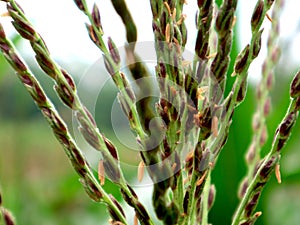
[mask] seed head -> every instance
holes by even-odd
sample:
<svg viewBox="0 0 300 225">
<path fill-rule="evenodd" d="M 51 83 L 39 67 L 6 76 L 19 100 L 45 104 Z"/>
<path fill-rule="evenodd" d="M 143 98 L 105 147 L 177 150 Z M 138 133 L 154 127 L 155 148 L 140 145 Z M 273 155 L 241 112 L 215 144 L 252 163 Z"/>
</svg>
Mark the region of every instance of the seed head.
<svg viewBox="0 0 300 225">
<path fill-rule="evenodd" d="M 79 130 L 83 136 L 86 141 L 94 148 L 99 151 L 101 150 L 101 146 L 98 138 L 96 134 L 94 134 L 93 130 L 92 130 L 88 127 L 84 127 L 81 125 L 83 127 L 79 127 Z"/>
<path fill-rule="evenodd" d="M 254 38 L 254 40 L 252 50 L 252 59 L 255 59 L 258 55 L 260 51 L 261 47 L 261 41 L 263 30 L 262 28 L 256 35 Z"/>
<path fill-rule="evenodd" d="M 59 84 L 54 86 L 55 89 L 62 102 L 70 108 L 73 109 L 77 109 L 78 107 L 78 105 L 76 104 L 74 92 L 71 92 L 68 87 L 64 84 Z"/>
<path fill-rule="evenodd" d="M 292 83 L 291 84 L 290 90 L 290 94 L 292 98 L 296 98 L 300 96 L 300 72 L 299 70 L 293 79 Z"/>
<path fill-rule="evenodd" d="M 111 64 L 111 63 L 105 55 L 103 55 L 104 62 L 107 72 L 112 76 L 114 76 L 117 71 L 114 69 L 114 65 Z"/>
<path fill-rule="evenodd" d="M 69 85 L 74 92 L 76 90 L 76 86 L 74 81 L 70 74 L 67 73 L 69 72 L 65 71 L 67 70 L 61 69 L 61 71 L 64 77 Z"/>
<path fill-rule="evenodd" d="M 115 222 L 117 222 L 121 221 L 121 218 L 119 218 L 119 215 L 115 213 L 115 211 L 109 206 L 108 205 L 108 210 L 112 218 Z M 113 196 L 113 195 L 110 194 L 109 196 L 111 200 L 112 200 L 114 204 L 119 210 L 124 217 L 125 217 L 125 214 L 122 207 L 121 206 L 118 202 Z M 115 224 L 114 222 L 113 224 Z"/>
<path fill-rule="evenodd" d="M 116 65 L 119 65 L 121 60 L 120 59 L 120 55 L 118 50 L 115 44 L 111 38 L 110 36 L 108 39 L 108 45 L 110 53 L 111 56 Z"/>
<path fill-rule="evenodd" d="M 105 155 L 107 154 L 103 154 L 104 158 L 103 165 L 105 169 L 105 172 L 108 178 L 112 181 L 119 184 L 121 176 L 120 173 L 120 169 L 117 162 L 115 160 L 111 160 L 110 158 Z"/>
<path fill-rule="evenodd" d="M 269 174 L 273 171 L 275 163 L 276 163 L 276 157 L 273 156 L 268 162 L 267 160 L 267 162 L 261 170 L 260 173 L 261 178 L 264 179 L 268 178 Z"/>
<path fill-rule="evenodd" d="M 264 1 L 260 0 L 261 1 L 258 1 L 255 7 L 253 14 L 252 13 L 251 24 L 252 32 L 253 32 L 258 28 L 262 21 L 264 17 L 263 18 L 264 5 Z"/>
<path fill-rule="evenodd" d="M 100 12 L 98 7 L 95 3 L 92 10 L 92 18 L 95 25 L 102 30 L 102 26 L 101 21 Z"/>
<path fill-rule="evenodd" d="M 221 8 L 219 11 L 219 12 L 216 19 L 216 29 L 221 37 L 225 37 L 227 33 L 231 30 L 234 17 L 234 9 L 232 8 L 229 10 L 225 10 Z"/>
<path fill-rule="evenodd" d="M 293 112 L 291 112 L 280 125 L 279 129 L 279 133 L 281 137 L 288 137 L 290 133 L 291 129 L 293 126 L 295 122 L 296 114 Z"/>
<path fill-rule="evenodd" d="M 258 202 L 258 200 L 261 194 L 261 192 L 256 192 L 258 193 L 255 193 L 251 199 L 247 204 L 245 208 L 245 213 L 246 217 L 250 217 L 254 210 Z"/>
<path fill-rule="evenodd" d="M 14 20 L 16 21 L 12 21 L 12 23 L 15 28 L 19 33 L 22 37 L 30 41 L 34 41 L 35 39 L 35 34 L 36 34 L 34 29 L 27 23 L 21 20 Z"/>
<path fill-rule="evenodd" d="M 21 73 L 27 71 L 27 68 L 23 62 L 19 57 L 18 55 L 14 53 L 10 53 L 10 57 L 13 63 L 13 65 L 12 65 L 16 71 Z"/>
<path fill-rule="evenodd" d="M 247 79 L 244 79 L 240 87 L 237 97 L 237 102 L 239 103 L 243 101 L 246 95 L 247 89 L 247 85 L 248 87 L 247 83 Z"/>
<path fill-rule="evenodd" d="M 246 192 L 249 184 L 248 179 L 249 178 L 245 178 L 240 185 L 239 192 L 238 190 L 238 195 L 239 199 L 242 199 Z"/>
<path fill-rule="evenodd" d="M 239 74 L 246 68 L 248 59 L 249 58 L 249 54 L 250 48 L 249 43 L 244 49 L 238 56 L 236 60 L 235 67 L 234 69 L 237 74 Z"/>
<path fill-rule="evenodd" d="M 80 10 L 83 11 L 85 10 L 85 8 L 82 0 L 74 0 L 75 3 Z"/>
</svg>

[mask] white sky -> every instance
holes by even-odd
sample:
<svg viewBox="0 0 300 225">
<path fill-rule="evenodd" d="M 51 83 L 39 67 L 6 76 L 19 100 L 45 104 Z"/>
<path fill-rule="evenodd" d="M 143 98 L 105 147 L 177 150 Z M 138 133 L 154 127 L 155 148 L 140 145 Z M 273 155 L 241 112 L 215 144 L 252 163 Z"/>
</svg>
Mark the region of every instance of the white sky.
<svg viewBox="0 0 300 225">
<path fill-rule="evenodd" d="M 100 57 L 100 52 L 89 39 L 84 23 L 88 20 L 76 7 L 73 0 L 53 0 L 49 1 L 41 0 L 17 0 L 25 11 L 27 16 L 42 35 L 46 42 L 53 56 L 63 62 L 71 64 L 74 59 L 89 63 L 91 63 Z M 282 37 L 290 39 L 290 46 L 292 57 L 295 61 L 291 60 L 290 63 L 300 63 L 300 58 L 298 52 L 300 48 L 300 33 L 298 27 L 300 17 L 299 10 L 299 1 L 295 0 L 286 0 L 286 9 L 281 18 L 282 24 L 281 29 L 282 33 Z M 112 6 L 110 0 L 102 0 L 100 1 L 94 1 L 99 5 L 104 32 L 106 36 L 111 36 L 117 45 L 122 46 L 125 41 L 125 31 L 121 21 Z M 151 25 L 151 12 L 148 0 L 127 0 L 128 7 L 130 8 L 138 28 L 138 41 L 152 41 L 153 37 Z M 250 20 L 253 8 L 257 0 L 251 0 L 247 1 L 239 1 L 238 7 L 240 11 L 237 24 L 243 29 L 240 34 L 241 46 L 245 46 L 249 42 L 250 32 Z M 185 8 L 185 12 L 187 16 L 186 23 L 188 27 L 188 38 L 187 49 L 193 51 L 196 35 L 196 31 L 194 23 L 195 17 L 196 1 L 189 0 Z M 4 23 L 5 29 L 10 33 L 14 32 L 9 22 L 10 18 L 1 18 L 1 22 Z M 6 11 L 4 2 L 0 2 L 0 14 Z M 89 6 L 92 7 L 94 0 L 88 0 Z M 270 26 L 268 20 L 264 25 L 266 27 Z M 259 66 L 259 59 L 254 63 Z M 25 46 L 26 51 L 29 52 L 28 46 Z"/>
</svg>

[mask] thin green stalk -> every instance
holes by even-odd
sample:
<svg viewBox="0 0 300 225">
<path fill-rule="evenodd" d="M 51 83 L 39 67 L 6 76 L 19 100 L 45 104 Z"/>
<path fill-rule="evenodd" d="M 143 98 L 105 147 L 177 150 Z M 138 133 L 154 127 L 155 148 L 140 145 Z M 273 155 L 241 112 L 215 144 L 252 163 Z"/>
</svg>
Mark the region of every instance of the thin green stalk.
<svg viewBox="0 0 300 225">
<path fill-rule="evenodd" d="M 95 20 L 95 14 L 99 14 L 97 17 L 101 18 L 98 7 L 94 4 L 93 13 L 88 10 L 87 4 L 85 0 L 77 0 L 79 1 L 73 0 L 77 6 L 88 18 L 91 24 L 86 26 L 89 28 L 89 33 L 92 40 L 96 45 L 100 49 L 104 55 L 108 65 L 107 67 L 116 85 L 124 98 L 126 102 L 130 107 L 131 127 L 142 140 L 148 137 L 144 131 L 139 119 L 138 112 L 135 105 L 135 100 L 130 97 L 125 89 L 131 88 L 125 85 L 124 86 L 124 81 L 125 77 L 122 77 L 118 63 L 111 53 L 108 48 L 107 48 L 103 39 L 103 32 L 101 22 L 97 23 L 98 21 Z M 115 48 L 114 51 L 118 51 Z"/>
<path fill-rule="evenodd" d="M 274 5 L 272 13 L 272 24 L 267 43 L 267 55 L 262 67 L 262 77 L 257 87 L 257 104 L 256 111 L 253 115 L 252 122 L 253 136 L 252 141 L 248 150 L 246 157 L 248 168 L 248 175 L 247 173 L 248 180 L 251 180 L 254 174 L 255 166 L 261 159 L 260 153 L 262 148 L 267 140 L 267 135 L 266 120 L 271 108 L 270 91 L 273 85 L 275 77 L 274 72 L 274 68 L 279 59 L 278 37 L 279 35 L 279 20 L 280 12 L 283 6 L 284 0 L 277 0 Z"/>
<path fill-rule="evenodd" d="M 250 44 L 246 46 L 238 56 L 235 63 L 234 73 L 233 73 L 236 77 L 232 90 L 224 101 L 223 106 L 226 114 L 224 118 L 221 119 L 221 123 L 218 137 L 214 141 L 211 146 L 211 150 L 213 154 L 215 159 L 216 159 L 222 147 L 225 143 L 228 137 L 229 129 L 234 110 L 238 105 L 240 103 L 244 100 L 247 88 L 247 82 L 248 70 L 250 66 L 253 61 L 258 55 L 260 51 L 261 45 L 261 36 L 264 29 L 260 29 L 262 23 L 265 17 L 267 12 L 272 5 L 265 3 L 261 0 L 259 0 L 256 6 L 252 15 L 251 26 L 252 24 L 252 36 Z"/>
<path fill-rule="evenodd" d="M 129 188 L 121 170 L 119 164 L 117 151 L 114 145 L 100 133 L 92 116 L 84 106 L 77 95 L 76 86 L 70 75 L 60 68 L 57 64 L 51 57 L 49 52 L 42 38 L 35 30 L 26 17 L 24 13 L 14 0 L 8 2 L 8 10 L 13 20 L 13 24 L 22 37 L 29 40 L 32 47 L 36 54 L 37 61 L 42 69 L 54 80 L 56 84 L 55 88 L 61 100 L 70 108 L 76 112 L 78 121 L 81 127 L 79 128 L 82 134 L 88 143 L 97 150 L 101 152 L 104 158 L 104 167 L 106 170 L 106 175 L 113 181 L 120 186 L 124 193 L 135 201 L 129 202 L 129 204 L 134 207 L 141 224 L 153 224 L 147 212 L 137 198 Z M 121 86 L 121 92 L 125 98 L 125 101 L 130 103 L 128 107 L 132 107 L 132 92 L 128 93 L 127 87 L 127 82 L 120 72 L 117 80 Z M 89 14 L 94 22 L 94 23 L 99 22 L 99 15 L 95 14 L 93 16 Z M 144 133 L 143 130 L 138 128 L 137 131 L 143 137 Z M 141 127 L 139 121 L 137 121 L 138 126 Z M 132 116 L 136 110 L 132 110 Z M 110 60 L 114 60 L 111 56 Z M 97 11 L 94 6 L 94 11 Z"/>
<path fill-rule="evenodd" d="M 207 175 L 207 179 L 206 179 L 203 191 L 202 198 L 202 216 L 201 225 L 208 225 L 208 221 L 209 205 L 209 198 L 211 183 L 211 171 L 210 169 Z"/>
<path fill-rule="evenodd" d="M 249 185 L 242 199 L 239 204 L 236 212 L 232 221 L 232 225 L 238 225 L 243 218 L 242 214 L 246 206 L 250 199 L 251 195 L 259 188 L 259 191 L 261 191 L 261 185 L 263 185 L 269 180 L 271 172 L 273 171 L 278 161 L 280 156 L 280 152 L 283 146 L 284 146 L 290 135 L 293 127 L 298 117 L 300 106 L 300 102 L 299 93 L 300 95 L 299 86 L 300 86 L 298 83 L 298 97 L 293 98 L 290 103 L 286 114 L 283 119 L 281 123 L 276 130 L 272 146 L 268 154 L 264 159 L 262 164 L 259 167 L 253 178 L 249 183 Z M 298 73 L 296 76 L 299 82 L 300 73 Z"/>
<path fill-rule="evenodd" d="M 211 71 L 214 77 L 217 81 L 222 91 L 224 91 L 226 82 L 226 77 L 229 65 L 230 59 L 229 55 L 231 50 L 233 31 L 233 25 L 235 18 L 234 14 L 236 10 L 237 4 L 237 0 L 224 0 L 220 8 L 217 13 L 215 21 L 215 28 L 217 35 L 218 39 L 217 48 L 217 52 L 211 52 L 216 54 L 211 64 Z M 219 98 L 222 96 L 218 96 L 215 98 Z"/>
<path fill-rule="evenodd" d="M 112 210 L 122 223 L 127 224 L 127 223 L 123 214 L 118 207 L 107 194 L 95 178 L 85 158 L 73 139 L 64 122 L 58 113 L 50 99 L 46 95 L 39 83 L 18 54 L 13 44 L 7 39 L 1 24 L 0 25 L 0 47 L 3 54 L 6 59 L 14 69 L 16 71 L 19 78 L 26 89 L 32 97 L 36 104 L 40 109 L 53 131 L 57 139 L 61 144 L 72 165 L 77 173 L 82 179 L 85 185 L 84 186 L 87 193 L 94 201 L 103 201 L 111 211 Z"/>
</svg>

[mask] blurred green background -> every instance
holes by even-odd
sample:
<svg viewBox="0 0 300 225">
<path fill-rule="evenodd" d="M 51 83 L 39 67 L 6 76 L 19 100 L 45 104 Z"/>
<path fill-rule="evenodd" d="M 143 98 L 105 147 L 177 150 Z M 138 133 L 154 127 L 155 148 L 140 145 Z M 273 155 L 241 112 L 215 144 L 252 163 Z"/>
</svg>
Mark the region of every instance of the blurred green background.
<svg viewBox="0 0 300 225">
<path fill-rule="evenodd" d="M 2 56 L 0 55 L 0 186 L 3 197 L 4 205 L 13 212 L 19 225 L 52 224 L 64 225 L 95 224 L 108 224 L 108 219 L 105 207 L 90 200 L 85 193 L 76 175 L 46 122 L 19 81 Z M 237 190 L 241 179 L 246 171 L 244 155 L 252 137 L 251 124 L 252 116 L 255 106 L 255 85 L 250 83 L 245 102 L 239 106 L 234 115 L 228 142 L 223 150 L 213 173 L 212 181 L 216 186 L 217 190 L 216 201 L 210 215 L 210 222 L 216 225 L 223 224 L 229 224 L 237 203 Z M 277 225 L 297 225 L 300 220 L 300 150 L 300 126 L 297 122 L 291 138 L 283 151 L 281 163 L 282 184 L 278 184 L 274 176 L 264 190 L 257 210 L 264 212 L 256 224 Z M 264 153 L 270 147 L 275 129 L 284 115 L 289 102 L 288 91 L 292 76 L 296 72 L 297 68 L 283 66 L 289 59 L 289 52 L 282 51 L 283 58 L 276 69 L 276 81 L 272 93 L 272 111 L 267 121 L 269 134 L 269 138 Z M 105 90 L 101 102 L 96 105 L 97 116 L 96 120 L 105 134 L 113 139 L 110 121 L 110 110 L 117 91 L 110 83 Z M 29 58 L 28 63 L 68 124 L 72 124 L 72 113 L 60 103 L 52 89 L 52 81 L 43 74 Z M 75 75 L 75 80 L 79 81 L 80 74 L 90 65 L 75 60 L 68 64 L 61 63 L 70 73 Z M 124 147 L 121 156 L 124 160 L 137 165 L 139 161 L 136 152 L 129 152 Z M 120 193 L 110 182 L 106 182 L 105 189 L 120 200 Z M 134 182 L 137 171 L 131 170 L 126 173 L 129 180 Z M 237 39 L 233 47 L 233 57 L 238 53 Z M 233 82 L 234 78 L 229 78 L 229 85 Z M 285 47 L 287 43 L 282 40 L 281 44 Z M 148 191 L 144 197 L 150 199 Z M 139 187 L 138 192 L 144 192 Z M 75 68 L 71 65 L 77 64 Z"/>
</svg>

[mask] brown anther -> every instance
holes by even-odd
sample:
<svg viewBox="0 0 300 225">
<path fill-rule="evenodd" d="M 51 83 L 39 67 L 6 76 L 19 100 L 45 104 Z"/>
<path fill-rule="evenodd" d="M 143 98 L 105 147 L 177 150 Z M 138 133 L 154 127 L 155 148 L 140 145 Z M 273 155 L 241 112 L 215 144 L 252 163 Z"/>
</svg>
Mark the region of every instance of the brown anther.
<svg viewBox="0 0 300 225">
<path fill-rule="evenodd" d="M 9 12 L 5 12 L 0 15 L 2 17 L 10 17 L 10 13 Z"/>
<path fill-rule="evenodd" d="M 188 61 L 186 60 L 182 62 L 182 66 L 185 67 L 190 65 L 191 63 L 191 61 Z"/>
<path fill-rule="evenodd" d="M 194 114 L 194 123 L 198 126 L 200 126 L 201 122 L 202 115 L 199 111 L 197 114 Z"/>
<path fill-rule="evenodd" d="M 166 7 L 169 14 L 170 16 L 171 14 L 171 10 L 169 4 L 166 2 L 164 2 L 165 7 Z"/>
<path fill-rule="evenodd" d="M 175 7 L 172 14 L 172 18 L 174 22 L 176 19 L 176 8 Z"/>
<path fill-rule="evenodd" d="M 138 219 L 136 214 L 134 217 L 134 225 L 138 225 Z"/>
<path fill-rule="evenodd" d="M 163 109 L 164 113 L 168 113 L 168 107 L 166 105 Z"/>
<path fill-rule="evenodd" d="M 101 185 L 103 186 L 105 183 L 105 170 L 103 162 L 103 160 L 100 160 L 98 166 L 98 178 L 99 180 Z"/>
<path fill-rule="evenodd" d="M 236 75 L 235 71 L 233 71 L 231 75 L 231 77 L 235 77 Z"/>
<path fill-rule="evenodd" d="M 192 175 L 189 175 L 188 177 L 183 180 L 184 185 L 185 184 L 191 179 Z"/>
<path fill-rule="evenodd" d="M 165 38 L 167 43 L 170 43 L 170 31 L 171 27 L 170 29 L 170 24 L 168 24 L 166 25 L 165 34 Z"/>
<path fill-rule="evenodd" d="M 217 110 L 221 109 L 221 106 L 217 104 L 214 104 L 214 109 Z"/>
<path fill-rule="evenodd" d="M 231 27 L 233 30 L 234 25 L 235 26 L 237 19 L 237 18 L 238 17 L 234 16 Z"/>
<path fill-rule="evenodd" d="M 206 86 L 202 87 L 201 87 L 197 89 L 197 95 L 196 93 L 197 99 L 203 100 L 206 98 L 202 95 L 208 91 L 208 87 Z"/>
<path fill-rule="evenodd" d="M 268 20 L 272 23 L 273 21 L 269 14 L 267 13 L 266 12 L 266 16 Z"/>
<path fill-rule="evenodd" d="M 138 176 L 138 181 L 141 182 L 144 176 L 144 169 L 145 165 L 143 161 L 141 161 L 138 166 L 138 174 L 137 178 Z"/>
<path fill-rule="evenodd" d="M 194 155 L 194 150 L 190 151 L 187 155 L 185 159 L 186 162 L 190 161 L 190 159 L 192 159 Z"/>
<path fill-rule="evenodd" d="M 208 18 L 209 17 L 205 17 L 201 19 L 202 24 L 203 23 L 206 23 Z"/>
<path fill-rule="evenodd" d="M 213 163 L 215 162 L 210 162 L 208 163 L 210 168 L 213 168 L 215 164 Z"/>
<path fill-rule="evenodd" d="M 188 4 L 188 1 L 186 0 L 184 0 L 184 4 Z"/>
<path fill-rule="evenodd" d="M 175 170 L 177 166 L 177 165 L 178 164 L 174 163 L 173 162 L 172 169 L 174 172 Z"/>
<path fill-rule="evenodd" d="M 96 39 L 95 34 L 92 26 L 90 24 L 89 28 L 89 32 L 93 41 L 96 43 L 97 41 L 97 37 Z"/>
<path fill-rule="evenodd" d="M 175 132 L 177 133 L 175 134 L 180 134 L 181 132 L 181 130 L 179 130 Z"/>
<path fill-rule="evenodd" d="M 208 59 L 214 58 L 217 54 L 217 52 L 210 54 L 206 56 L 204 56 Z"/>
<path fill-rule="evenodd" d="M 173 96 L 176 96 L 177 95 L 177 91 L 175 87 L 171 86 L 170 89 L 171 92 Z"/>
<path fill-rule="evenodd" d="M 191 112 L 195 112 L 196 114 L 197 111 L 195 107 L 188 104 L 187 106 L 189 111 Z"/>
<path fill-rule="evenodd" d="M 175 44 L 177 53 L 180 55 L 181 55 L 181 47 L 178 41 L 174 36 L 173 39 L 173 40 Z"/>
<path fill-rule="evenodd" d="M 212 122 L 212 128 L 213 136 L 216 137 L 218 136 L 218 117 L 214 116 Z"/>
<path fill-rule="evenodd" d="M 278 183 L 280 184 L 281 182 L 281 177 L 280 168 L 280 164 L 278 164 L 280 163 L 276 164 L 275 169 L 275 175 Z"/>
<path fill-rule="evenodd" d="M 182 14 L 180 18 L 176 23 L 177 25 L 181 25 L 186 18 L 187 16 L 184 14 Z"/>
<path fill-rule="evenodd" d="M 206 170 L 199 180 L 196 182 L 196 186 L 198 186 L 202 184 L 207 174 L 207 170 Z"/>
<path fill-rule="evenodd" d="M 263 214 L 262 213 L 260 210 L 259 212 L 257 212 L 253 215 L 257 218 L 259 217 Z"/>
</svg>

